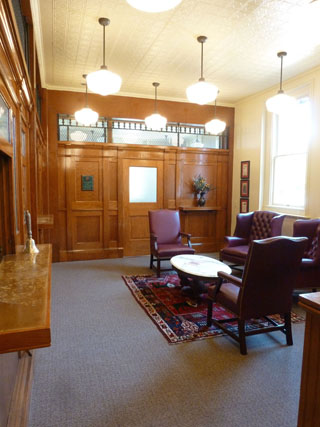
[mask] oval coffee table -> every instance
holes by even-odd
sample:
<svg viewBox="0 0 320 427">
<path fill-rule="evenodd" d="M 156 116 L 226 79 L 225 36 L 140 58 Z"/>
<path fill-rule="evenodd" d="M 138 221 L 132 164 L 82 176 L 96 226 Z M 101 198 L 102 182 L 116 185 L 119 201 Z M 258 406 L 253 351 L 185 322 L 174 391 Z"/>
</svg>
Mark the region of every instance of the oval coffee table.
<svg viewBox="0 0 320 427">
<path fill-rule="evenodd" d="M 206 256 L 198 255 L 189 255 L 179 255 L 172 257 L 170 261 L 173 267 L 177 272 L 182 284 L 184 293 L 188 288 L 191 289 L 194 297 L 198 297 L 202 293 L 206 293 L 209 284 L 218 284 L 221 280 L 218 276 L 218 272 L 224 272 L 230 274 L 232 270 L 229 266 L 215 259 Z"/>
</svg>

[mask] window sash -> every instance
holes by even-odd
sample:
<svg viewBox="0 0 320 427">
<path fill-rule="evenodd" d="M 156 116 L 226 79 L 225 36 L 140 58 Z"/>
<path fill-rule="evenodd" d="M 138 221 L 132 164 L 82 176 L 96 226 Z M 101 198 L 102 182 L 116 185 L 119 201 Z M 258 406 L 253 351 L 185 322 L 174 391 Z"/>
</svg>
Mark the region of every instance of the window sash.
<svg viewBox="0 0 320 427">
<path fill-rule="evenodd" d="M 271 165 L 269 185 L 269 205 L 272 206 L 304 210 L 306 202 L 307 164 L 308 160 L 308 147 L 311 136 L 311 112 L 310 97 L 303 95 L 296 100 L 302 106 L 296 116 L 288 118 L 281 117 L 273 115 L 272 126 Z M 303 124 L 300 129 L 294 126 L 295 123 L 301 123 L 301 120 Z M 279 128 L 282 124 L 283 128 Z M 287 134 L 282 133 L 287 131 Z"/>
</svg>

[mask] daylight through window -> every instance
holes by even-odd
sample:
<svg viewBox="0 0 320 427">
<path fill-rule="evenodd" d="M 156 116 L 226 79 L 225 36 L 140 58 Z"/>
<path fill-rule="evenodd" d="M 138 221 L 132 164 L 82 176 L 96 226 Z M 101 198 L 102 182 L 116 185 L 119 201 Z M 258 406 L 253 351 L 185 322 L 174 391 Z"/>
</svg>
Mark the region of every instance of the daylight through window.
<svg viewBox="0 0 320 427">
<path fill-rule="evenodd" d="M 307 168 L 307 160 L 308 148 L 311 136 L 312 121 L 311 114 L 311 107 L 309 97 L 305 97 L 297 99 L 297 108 L 292 112 L 274 117 L 272 159 L 271 182 L 271 190 L 270 195 L 271 201 L 271 205 L 276 206 L 304 209 L 305 205 L 305 199 Z"/>
</svg>

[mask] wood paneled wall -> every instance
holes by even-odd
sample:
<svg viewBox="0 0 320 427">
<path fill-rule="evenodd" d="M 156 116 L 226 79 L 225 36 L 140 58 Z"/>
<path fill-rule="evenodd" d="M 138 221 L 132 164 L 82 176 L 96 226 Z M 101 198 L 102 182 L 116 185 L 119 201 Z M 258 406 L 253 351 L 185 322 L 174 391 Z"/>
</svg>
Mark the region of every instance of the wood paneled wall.
<svg viewBox="0 0 320 427">
<path fill-rule="evenodd" d="M 231 190 L 229 177 L 231 165 L 229 150 L 192 149 L 186 148 L 90 143 L 58 142 L 58 210 L 57 214 L 59 251 L 59 261 L 149 254 L 149 239 L 148 210 L 161 208 L 176 209 L 183 208 L 181 212 L 182 230 L 192 234 L 192 240 L 198 252 L 217 251 L 222 246 L 224 237 L 227 233 L 230 225 L 230 202 Z M 157 167 L 157 201 L 153 203 L 129 203 L 129 170 L 130 166 Z M 207 194 L 207 210 L 194 210 L 196 200 L 192 188 L 192 178 L 199 173 L 206 177 L 214 189 Z M 82 191 L 81 178 L 84 174 L 93 176 L 94 187 L 93 191 Z"/>
<path fill-rule="evenodd" d="M 21 0 L 20 2 L 28 23 L 29 51 L 29 70 L 26 64 L 13 11 L 10 0 L 1 0 L 0 5 L 0 92 L 2 98 L 9 109 L 9 137 L 2 131 L 0 138 L 0 249 L 2 255 L 14 253 L 17 245 L 24 245 L 26 236 L 26 229 L 24 219 L 24 212 L 27 208 L 32 214 L 33 236 L 38 243 L 38 214 L 47 213 L 49 208 L 48 185 L 48 144 L 42 131 L 36 108 L 35 94 L 36 82 L 36 57 L 31 14 L 28 0 Z M 7 425 L 10 405 L 13 409 L 12 395 L 15 385 L 22 384 L 20 376 L 16 381 L 16 376 L 19 371 L 20 362 L 17 353 L 0 354 L 0 426 Z M 19 402 L 27 402 L 23 387 L 19 392 Z M 26 425 L 26 420 L 18 413 L 19 425 Z M 7 285 L 0 282 L 0 287 Z"/>
<path fill-rule="evenodd" d="M 208 194 L 207 206 L 215 207 L 214 211 L 186 212 L 181 213 L 182 227 L 191 232 L 198 251 L 207 251 L 218 250 L 222 245 L 224 235 L 230 232 L 231 193 L 234 123 L 234 109 L 227 107 L 217 107 L 217 115 L 226 122 L 229 129 L 229 150 L 216 150 L 118 144 L 58 142 L 57 114 L 73 114 L 84 106 L 84 93 L 62 91 L 44 90 L 45 116 L 43 120 L 48 126 L 50 180 L 50 211 L 54 214 L 53 251 L 53 261 L 59 261 L 145 254 L 149 252 L 149 233 L 147 215 L 148 210 L 160 208 L 178 209 L 182 207 L 195 206 L 196 202 L 191 187 L 191 178 L 200 173 L 216 188 Z M 88 94 L 88 105 L 103 117 L 143 119 L 154 110 L 154 100 L 121 96 L 103 96 Z M 157 167 L 159 180 L 158 197 L 157 203 L 137 206 L 128 203 L 128 169 L 130 165 L 144 165 Z M 171 122 L 203 124 L 213 118 L 214 107 L 209 105 L 200 106 L 196 104 L 158 100 L 158 110 Z M 80 175 L 92 175 L 94 179 L 94 192 L 81 191 Z M 82 80 L 79 75 L 79 87 Z"/>
<path fill-rule="evenodd" d="M 8 207 L 5 214 L 10 215 L 12 219 L 12 228 L 9 233 L 13 248 L 17 245 L 25 243 L 26 231 L 24 217 L 24 210 L 31 211 L 33 236 L 38 242 L 38 215 L 48 212 L 49 207 L 48 184 L 48 145 L 39 120 L 36 109 L 36 56 L 30 7 L 27 0 L 21 0 L 22 9 L 28 23 L 29 51 L 29 70 L 26 64 L 12 7 L 9 0 L 0 1 L 0 93 L 9 109 L 9 138 L 0 138 L 0 154 L 10 167 L 9 176 L 10 181 L 6 198 L 8 202 Z"/>
</svg>

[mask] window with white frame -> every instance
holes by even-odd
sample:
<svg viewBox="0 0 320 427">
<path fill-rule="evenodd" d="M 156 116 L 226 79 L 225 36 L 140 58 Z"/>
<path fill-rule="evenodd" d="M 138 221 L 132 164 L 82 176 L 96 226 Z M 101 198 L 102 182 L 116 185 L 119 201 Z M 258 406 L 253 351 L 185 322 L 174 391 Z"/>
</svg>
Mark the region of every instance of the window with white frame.
<svg viewBox="0 0 320 427">
<path fill-rule="evenodd" d="M 297 106 L 294 111 L 279 115 L 274 115 L 273 119 L 271 161 L 269 196 L 269 202 L 270 206 L 301 210 L 305 209 L 306 193 L 307 163 L 308 149 L 311 136 L 312 122 L 310 97 L 305 96 L 297 99 Z"/>
</svg>

